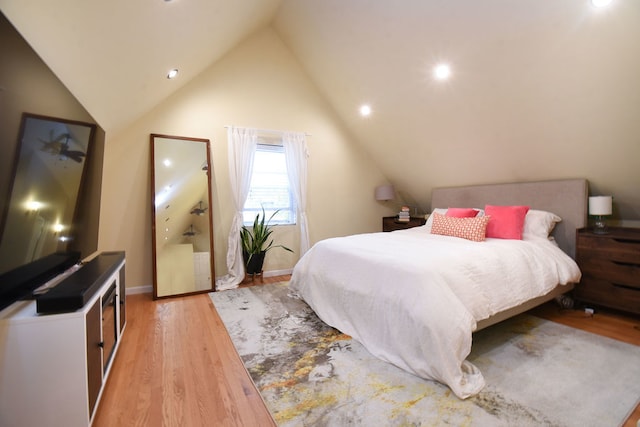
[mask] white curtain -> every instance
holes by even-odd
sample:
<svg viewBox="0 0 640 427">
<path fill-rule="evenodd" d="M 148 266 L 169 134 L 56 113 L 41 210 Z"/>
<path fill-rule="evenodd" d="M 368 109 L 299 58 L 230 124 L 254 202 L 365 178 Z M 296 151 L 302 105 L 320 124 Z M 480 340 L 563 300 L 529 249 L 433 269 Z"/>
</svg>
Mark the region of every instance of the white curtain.
<svg viewBox="0 0 640 427">
<path fill-rule="evenodd" d="M 285 132 L 283 136 L 283 141 L 289 181 L 291 185 L 296 202 L 298 213 L 297 217 L 300 228 L 300 258 L 309 248 L 309 236 L 308 232 L 306 208 L 307 192 L 307 162 L 308 152 L 304 133 Z"/>
<path fill-rule="evenodd" d="M 256 129 L 229 127 L 227 133 L 230 183 L 236 212 L 232 221 L 228 242 L 227 263 L 228 274 L 216 280 L 216 290 L 225 290 L 235 288 L 244 280 L 244 270 L 242 250 L 240 242 L 240 232 L 243 225 L 243 208 L 249 192 L 253 168 L 253 162 L 257 144 L 257 133 Z"/>
</svg>

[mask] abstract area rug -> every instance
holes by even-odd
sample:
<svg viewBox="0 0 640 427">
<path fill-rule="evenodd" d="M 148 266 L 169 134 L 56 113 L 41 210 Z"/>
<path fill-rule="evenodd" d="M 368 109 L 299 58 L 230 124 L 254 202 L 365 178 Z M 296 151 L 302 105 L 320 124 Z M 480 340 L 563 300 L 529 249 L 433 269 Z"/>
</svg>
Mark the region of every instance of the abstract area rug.
<svg viewBox="0 0 640 427">
<path fill-rule="evenodd" d="M 277 423 L 281 426 L 569 426 L 616 426 L 624 422 L 640 398 L 640 348 L 527 315 L 521 315 L 479 332 L 473 337 L 473 351 L 468 359 L 483 372 L 487 385 L 480 394 L 463 401 L 454 396 L 446 386 L 419 378 L 373 357 L 356 341 L 323 323 L 304 302 L 290 295 L 287 282 L 212 293 L 211 298 L 229 333 L 236 348 Z"/>
</svg>

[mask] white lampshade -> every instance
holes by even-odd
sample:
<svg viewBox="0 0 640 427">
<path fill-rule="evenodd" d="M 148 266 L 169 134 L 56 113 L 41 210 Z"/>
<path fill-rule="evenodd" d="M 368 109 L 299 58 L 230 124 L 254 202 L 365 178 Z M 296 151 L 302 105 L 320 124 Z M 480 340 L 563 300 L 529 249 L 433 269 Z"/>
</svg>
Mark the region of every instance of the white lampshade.
<svg viewBox="0 0 640 427">
<path fill-rule="evenodd" d="M 594 196 L 589 198 L 589 214 L 598 216 L 599 215 L 612 215 L 612 196 Z"/>
<path fill-rule="evenodd" d="M 375 199 L 381 201 L 386 201 L 395 199 L 396 196 L 394 186 L 389 184 L 390 185 L 382 185 L 375 188 Z"/>
</svg>

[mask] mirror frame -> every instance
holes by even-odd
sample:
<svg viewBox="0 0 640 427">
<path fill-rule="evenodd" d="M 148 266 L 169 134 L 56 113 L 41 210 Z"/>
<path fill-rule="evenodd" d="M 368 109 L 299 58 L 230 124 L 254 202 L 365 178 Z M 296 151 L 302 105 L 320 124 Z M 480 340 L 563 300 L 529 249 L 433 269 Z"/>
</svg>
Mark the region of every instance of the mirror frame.
<svg viewBox="0 0 640 427">
<path fill-rule="evenodd" d="M 212 203 L 211 164 L 210 143 L 209 139 L 160 134 L 151 133 L 150 136 L 150 148 L 151 152 L 150 159 L 151 184 L 152 224 L 152 254 L 153 276 L 153 299 L 166 298 L 178 296 L 184 296 L 215 291 L 214 243 L 213 237 Z M 190 291 L 165 295 L 158 295 L 157 244 L 156 233 L 157 229 L 156 218 L 157 216 L 156 207 L 156 138 L 168 139 L 205 144 L 206 154 L 206 170 L 208 206 L 207 222 L 209 231 L 209 257 L 211 281 L 211 287 L 203 290 Z"/>
</svg>

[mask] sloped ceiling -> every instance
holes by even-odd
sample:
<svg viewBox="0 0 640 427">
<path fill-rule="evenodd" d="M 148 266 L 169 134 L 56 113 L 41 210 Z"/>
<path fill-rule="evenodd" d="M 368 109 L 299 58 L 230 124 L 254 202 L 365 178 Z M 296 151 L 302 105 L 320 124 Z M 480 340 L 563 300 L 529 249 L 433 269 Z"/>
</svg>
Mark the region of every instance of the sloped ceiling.
<svg viewBox="0 0 640 427">
<path fill-rule="evenodd" d="M 357 141 L 362 145 L 396 186 L 416 196 L 423 207 L 428 195 L 421 194 L 433 186 L 570 177 L 589 177 L 598 191 L 615 191 L 627 204 L 626 217 L 639 218 L 640 198 L 627 182 L 637 178 L 637 164 L 628 160 L 640 154 L 640 78 L 640 1 L 616 0 L 605 10 L 595 10 L 588 0 L 398 0 L 240 0 L 156 0 L 93 2 L 74 0 L 0 0 L 2 11 L 108 133 L 119 131 L 216 61 L 257 30 L 270 24 L 290 49 Z M 441 61 L 451 64 L 453 77 L 443 83 L 432 79 L 432 68 Z M 370 103 L 374 114 L 364 120 L 357 112 L 360 103 Z M 164 75 L 173 66 L 181 69 L 180 79 L 168 81 Z M 608 169 L 602 167 L 602 158 L 610 162 Z"/>
<path fill-rule="evenodd" d="M 632 116 L 640 113 L 640 79 L 633 76 L 640 73 L 640 2 L 615 0 L 605 9 L 595 9 L 588 0 L 536 1 L 409 0 L 397 2 L 358 0 L 284 1 L 273 25 L 360 142 L 384 165 L 385 172 L 404 188 L 419 189 L 418 185 L 468 185 L 469 174 L 456 174 L 450 170 L 473 170 L 475 182 L 524 178 L 528 179 L 562 177 L 562 163 L 571 159 L 575 166 L 585 149 L 599 151 L 600 140 L 612 144 L 638 145 L 638 126 Z M 452 67 L 452 77 L 444 82 L 433 79 L 433 67 L 444 61 Z M 356 113 L 359 104 L 370 103 L 374 113 L 365 121 Z M 584 171 L 597 172 L 596 155 L 583 163 Z M 497 178 L 495 169 L 501 168 L 506 175 Z M 609 146 L 607 153 L 624 151 Z M 464 182 L 456 182 L 456 176 L 464 176 Z M 575 174 L 581 167 L 573 167 L 570 173 Z"/>
<path fill-rule="evenodd" d="M 0 0 L 0 9 L 107 132 L 120 130 L 208 67 L 260 27 L 273 24 L 288 46 L 292 49 L 314 81 L 346 121 L 356 126 L 358 104 L 368 102 L 375 112 L 368 130 L 359 135 L 368 139 L 374 136 L 390 141 L 398 138 L 398 130 L 408 125 L 420 128 L 456 107 L 481 111 L 504 92 L 523 92 L 553 76 L 558 79 L 572 78 L 561 73 L 566 61 L 573 61 L 576 55 L 596 56 L 614 46 L 618 55 L 638 41 L 628 31 L 630 26 L 639 26 L 639 2 L 615 0 L 614 10 L 595 11 L 587 0 L 537 1 L 404 0 L 399 2 L 360 0 L 247 0 L 232 2 L 225 0 L 113 0 L 105 2 L 31 0 L 27 1 Z M 430 72 L 440 60 L 452 64 L 454 76 L 451 82 L 437 85 Z M 168 70 L 178 66 L 181 77 L 171 81 L 165 78 Z M 598 60 L 603 68 L 624 65 Z M 577 40 L 585 51 L 575 51 Z"/>
<path fill-rule="evenodd" d="M 107 133 L 118 132 L 208 67 L 253 32 L 271 22 L 281 0 L 246 0 L 238 1 L 216 0 L 120 0 L 98 1 L 60 0 L 30 0 L 24 1 L 0 0 L 0 9 L 59 78 L 84 106 Z M 166 79 L 167 71 L 179 67 L 179 79 L 171 80 Z"/>
</svg>

